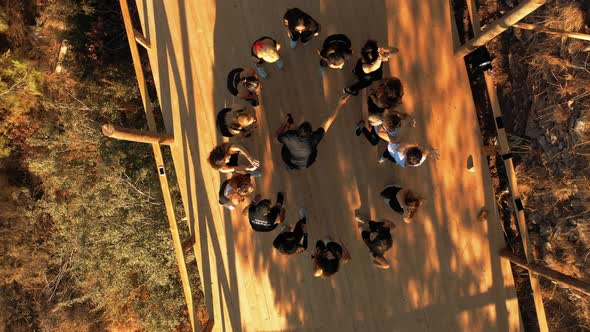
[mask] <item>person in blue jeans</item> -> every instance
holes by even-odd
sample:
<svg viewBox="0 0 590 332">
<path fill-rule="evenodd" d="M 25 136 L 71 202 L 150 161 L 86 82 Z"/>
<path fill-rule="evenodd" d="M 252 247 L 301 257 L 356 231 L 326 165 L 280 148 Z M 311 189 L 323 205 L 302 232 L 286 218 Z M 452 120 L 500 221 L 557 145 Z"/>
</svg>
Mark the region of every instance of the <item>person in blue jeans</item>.
<svg viewBox="0 0 590 332">
<path fill-rule="evenodd" d="M 269 37 L 265 36 L 258 39 L 252 44 L 251 51 L 252 60 L 254 61 L 257 72 L 260 77 L 265 78 L 269 76 L 263 66 L 264 63 L 274 63 L 280 71 L 284 68 L 284 63 L 280 56 L 279 49 L 280 51 L 280 44 L 275 40 Z"/>
<path fill-rule="evenodd" d="M 414 119 L 410 116 L 393 110 L 386 111 L 381 120 L 374 118 L 369 120 L 371 130 L 367 129 L 364 119 L 357 123 L 357 127 L 355 131 L 357 136 L 364 134 L 365 138 L 374 146 L 381 140 L 389 142 L 395 142 L 395 137 L 402 127 L 415 127 L 416 123 Z"/>
</svg>

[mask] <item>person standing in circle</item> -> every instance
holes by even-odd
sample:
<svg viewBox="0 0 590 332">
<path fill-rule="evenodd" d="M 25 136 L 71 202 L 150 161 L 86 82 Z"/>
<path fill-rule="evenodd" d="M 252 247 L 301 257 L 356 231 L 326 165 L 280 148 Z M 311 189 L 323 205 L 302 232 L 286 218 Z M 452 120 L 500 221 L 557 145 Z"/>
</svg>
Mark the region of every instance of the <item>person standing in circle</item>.
<svg viewBox="0 0 590 332">
<path fill-rule="evenodd" d="M 302 207 L 299 211 L 299 220 L 294 228 L 290 225 L 284 225 L 283 229 L 273 242 L 273 247 L 278 250 L 281 254 L 288 255 L 298 254 L 306 250 L 308 245 L 308 234 L 306 228 L 306 209 Z"/>
<path fill-rule="evenodd" d="M 352 53 L 352 45 L 350 39 L 346 36 L 342 34 L 335 34 L 326 38 L 321 49 L 318 53 L 320 57 L 320 68 L 322 75 L 325 68 L 342 69 L 346 61 Z"/>
<path fill-rule="evenodd" d="M 438 159 L 439 155 L 437 150 L 433 148 L 425 148 L 417 144 L 401 143 L 395 143 L 389 142 L 387 148 L 379 159 L 379 163 L 382 163 L 388 160 L 402 167 L 419 167 L 427 158 L 434 159 Z"/>
<path fill-rule="evenodd" d="M 222 173 L 230 173 L 234 172 L 244 174 L 250 172 L 254 172 L 260 166 L 260 162 L 257 160 L 252 158 L 247 150 L 243 146 L 226 142 L 215 147 L 210 153 L 208 160 L 209 163 L 213 168 L 218 170 Z M 239 157 L 240 153 L 248 161 L 248 165 L 239 165 Z M 256 176 L 253 173 L 252 176 Z"/>
<path fill-rule="evenodd" d="M 257 123 L 256 112 L 251 108 L 245 105 L 233 105 L 232 108 L 225 108 L 220 111 L 217 116 L 217 126 L 224 137 L 250 137 L 253 130 L 257 128 L 256 123 Z"/>
<path fill-rule="evenodd" d="M 382 221 L 378 222 L 373 221 L 363 215 L 357 214 L 355 217 L 359 224 L 359 228 L 361 231 L 361 235 L 364 242 L 367 246 L 373 258 L 373 264 L 382 269 L 387 269 L 391 266 L 384 256 L 385 252 L 392 247 L 392 241 L 391 230 L 395 228 L 395 224 L 391 221 L 384 219 Z"/>
<path fill-rule="evenodd" d="M 310 167 L 315 162 L 318 152 L 317 147 L 335 119 L 339 111 L 348 100 L 350 96 L 345 96 L 339 100 L 338 106 L 333 113 L 319 129 L 313 131 L 310 122 L 303 122 L 296 130 L 288 130 L 279 134 L 278 141 L 283 144 L 281 152 L 282 158 L 289 169 L 301 169 Z"/>
<path fill-rule="evenodd" d="M 375 89 L 370 92 L 367 101 L 369 116 L 369 121 L 371 121 L 371 117 L 377 117 L 383 114 L 387 109 L 391 109 L 399 106 L 402 102 L 402 98 L 404 94 L 403 86 L 400 79 L 394 77 L 390 77 L 380 81 Z"/>
<path fill-rule="evenodd" d="M 334 241 L 328 236 L 325 240 L 317 240 L 315 253 L 310 257 L 312 258 L 313 274 L 316 277 L 327 278 L 338 272 L 341 263 L 344 264 L 348 263 L 351 259 L 350 253 L 348 251 L 345 247 Z"/>
<path fill-rule="evenodd" d="M 383 75 L 383 63 L 389 60 L 391 53 L 389 49 L 378 47 L 377 42 L 373 40 L 368 40 L 361 50 L 361 56 L 352 72 L 358 77 L 354 83 L 344 89 L 344 93 L 355 96 L 358 95 L 359 91 L 371 85 L 371 83 L 382 79 Z"/>
<path fill-rule="evenodd" d="M 262 65 L 265 63 L 275 63 L 277 67 L 281 70 L 284 68 L 284 63 L 280 56 L 279 52 L 280 48 L 280 44 L 270 37 L 265 36 L 258 39 L 252 44 L 251 51 L 252 58 L 255 64 L 255 67 L 260 77 L 265 78 L 269 75 L 267 73 Z"/>
<path fill-rule="evenodd" d="M 311 16 L 297 8 L 291 8 L 286 11 L 283 18 L 283 24 L 287 29 L 290 40 L 290 47 L 294 49 L 297 45 L 297 42 L 300 41 L 305 45 L 315 36 L 319 34 L 321 26 Z"/>
<path fill-rule="evenodd" d="M 425 201 L 409 189 L 393 185 L 386 186 L 380 194 L 386 204 L 388 204 L 392 210 L 402 215 L 403 220 L 405 223 L 409 223 L 413 220 L 414 216 L 418 209 L 423 203 Z"/>
<path fill-rule="evenodd" d="M 403 126 L 415 127 L 415 120 L 408 115 L 391 110 L 387 110 L 380 121 L 376 118 L 372 118 L 369 122 L 371 130 L 366 128 L 365 120 L 362 120 L 357 123 L 357 127 L 355 131 L 357 136 L 364 134 L 365 138 L 375 147 L 381 139 L 388 142 L 395 142 L 395 137 Z"/>
<path fill-rule="evenodd" d="M 273 230 L 283 221 L 285 213 L 283 207 L 284 199 L 284 194 L 280 191 L 277 195 L 276 203 L 273 207 L 270 199 L 262 199 L 260 195 L 256 195 L 254 199 L 243 211 L 243 213 L 248 215 L 249 222 L 253 230 L 259 232 L 268 232 Z"/>
<path fill-rule="evenodd" d="M 221 185 L 219 193 L 219 203 L 230 210 L 234 210 L 237 204 L 245 201 L 255 189 L 255 184 L 253 178 L 248 174 L 242 174 L 234 173 L 230 179 L 223 182 Z"/>
<path fill-rule="evenodd" d="M 246 69 L 238 68 L 234 68 L 228 75 L 227 85 L 228 89 L 232 95 L 236 96 L 240 99 L 248 102 L 255 107 L 259 105 L 259 95 L 261 87 L 260 81 L 255 70 L 251 68 Z"/>
</svg>

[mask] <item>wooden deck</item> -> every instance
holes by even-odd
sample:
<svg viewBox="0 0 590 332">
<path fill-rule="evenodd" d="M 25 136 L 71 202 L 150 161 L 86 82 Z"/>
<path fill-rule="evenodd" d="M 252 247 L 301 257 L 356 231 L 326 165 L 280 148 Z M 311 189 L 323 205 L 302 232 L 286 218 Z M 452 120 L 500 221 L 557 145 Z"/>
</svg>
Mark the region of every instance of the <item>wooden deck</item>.
<svg viewBox="0 0 590 332">
<path fill-rule="evenodd" d="M 499 258 L 498 251 L 504 245 L 480 138 L 479 129 L 464 64 L 453 57 L 453 35 L 448 0 L 284 1 L 243 0 L 136 0 L 144 32 L 151 45 L 149 56 L 167 129 L 176 139 L 173 157 L 187 214 L 197 236 L 196 253 L 208 309 L 215 320 L 215 331 L 514 331 L 522 329 L 509 263 Z M 268 65 L 269 78 L 264 81 L 259 115 L 260 129 L 253 137 L 241 141 L 262 164 L 263 177 L 257 180 L 258 191 L 273 199 L 277 191 L 286 192 L 287 222 L 295 223 L 298 207 L 308 207 L 311 250 L 316 240 L 326 235 L 343 240 L 354 258 L 329 280 L 313 279 L 309 252 L 295 257 L 282 257 L 272 250 L 271 243 L 276 234 L 256 234 L 238 212 L 229 212 L 217 204 L 217 193 L 222 176 L 205 162 L 211 148 L 222 140 L 215 127 L 215 112 L 237 101 L 226 89 L 226 75 L 232 68 L 250 66 L 250 42 L 265 34 L 282 42 L 281 52 L 286 64 L 284 72 Z M 398 76 L 405 84 L 404 108 L 418 119 L 414 140 L 440 148 L 441 159 L 411 170 L 376 163 L 382 144 L 377 149 L 353 134 L 355 122 L 359 119 L 362 107 L 361 96 L 348 102 L 321 144 L 317 162 L 310 169 L 287 174 L 280 159 L 280 145 L 271 137 L 286 113 L 319 126 L 335 106 L 343 86 L 352 78 L 350 62 L 342 71 L 328 71 L 322 80 L 319 75 L 317 52 L 324 38 L 336 32 L 349 35 L 357 52 L 368 37 L 400 49 L 386 68 L 386 76 Z M 372 266 L 353 219 L 355 209 L 397 221 L 393 248 L 386 256 L 392 263 L 392 269 L 383 271 Z M 398 183 L 412 188 L 428 200 L 413 224 L 403 224 L 378 196 L 384 185 Z M 307 46 L 290 50 L 281 17 L 288 6 L 301 8 L 322 23 L 322 34 Z M 491 211 L 488 223 L 478 222 L 476 216 L 483 205 Z M 467 172 L 467 158 L 473 156 L 476 172 Z"/>
</svg>

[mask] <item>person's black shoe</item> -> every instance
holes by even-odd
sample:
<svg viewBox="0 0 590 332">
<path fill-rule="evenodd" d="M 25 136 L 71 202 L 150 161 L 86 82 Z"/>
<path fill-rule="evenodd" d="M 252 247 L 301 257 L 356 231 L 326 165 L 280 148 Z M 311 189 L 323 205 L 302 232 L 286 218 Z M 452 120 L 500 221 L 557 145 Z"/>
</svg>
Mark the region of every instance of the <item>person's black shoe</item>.
<svg viewBox="0 0 590 332">
<path fill-rule="evenodd" d="M 356 125 L 355 132 L 356 136 L 360 136 L 362 133 L 362 129 L 365 125 L 365 124 L 364 120 L 359 120 L 359 122 L 357 122 L 357 127 Z"/>
<path fill-rule="evenodd" d="M 284 193 L 280 192 L 277 195 L 277 204 L 279 204 L 283 205 L 284 201 Z"/>
</svg>

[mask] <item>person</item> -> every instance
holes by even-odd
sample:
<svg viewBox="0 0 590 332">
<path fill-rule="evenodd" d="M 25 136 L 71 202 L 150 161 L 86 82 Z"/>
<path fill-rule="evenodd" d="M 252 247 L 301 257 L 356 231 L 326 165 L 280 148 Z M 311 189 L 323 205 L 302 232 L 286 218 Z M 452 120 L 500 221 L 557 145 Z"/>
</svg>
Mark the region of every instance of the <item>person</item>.
<svg viewBox="0 0 590 332">
<path fill-rule="evenodd" d="M 423 204 L 424 200 L 420 198 L 408 188 L 404 188 L 393 185 L 385 187 L 379 195 L 384 199 L 385 203 L 389 205 L 392 210 L 402 215 L 403 221 L 406 223 L 410 223 L 413 219 L 419 207 Z"/>
<path fill-rule="evenodd" d="M 259 161 L 251 157 L 248 151 L 240 145 L 226 142 L 215 147 L 210 153 L 208 160 L 209 163 L 213 168 L 218 170 L 223 173 L 230 173 L 234 172 L 243 174 L 256 171 L 260 165 Z M 239 155 L 243 155 L 248 162 L 248 165 L 239 165 Z M 255 177 L 257 174 L 254 174 Z"/>
<path fill-rule="evenodd" d="M 287 130 L 279 134 L 278 141 L 283 144 L 281 152 L 282 158 L 286 164 L 288 169 L 301 169 L 310 167 L 315 162 L 318 152 L 317 147 L 320 142 L 336 118 L 339 111 L 348 100 L 350 96 L 345 96 L 339 100 L 338 105 L 333 113 L 319 129 L 313 131 L 310 122 L 304 122 L 295 130 Z M 285 129 L 290 127 L 286 125 Z"/>
<path fill-rule="evenodd" d="M 384 219 L 382 221 L 378 222 L 373 221 L 362 215 L 356 214 L 356 219 L 359 224 L 359 227 L 363 241 L 367 246 L 372 256 L 374 265 L 382 269 L 387 269 L 391 266 L 388 261 L 384 256 L 385 252 L 392 247 L 392 241 L 391 230 L 395 228 L 395 224 L 391 221 Z"/>
<path fill-rule="evenodd" d="M 381 139 L 388 142 L 395 142 L 396 138 L 395 137 L 403 126 L 415 127 L 415 120 L 408 115 L 392 110 L 387 110 L 381 120 L 373 119 L 369 121 L 371 130 L 367 129 L 366 125 L 364 120 L 360 120 L 358 123 L 355 131 L 357 136 L 364 134 L 365 138 L 375 147 Z"/>
<path fill-rule="evenodd" d="M 255 188 L 255 184 L 250 174 L 242 174 L 234 173 L 230 179 L 223 182 L 221 185 L 219 193 L 219 203 L 230 210 L 234 210 L 236 205 L 246 200 Z"/>
<path fill-rule="evenodd" d="M 297 8 L 291 8 L 286 11 L 283 18 L 284 25 L 287 29 L 288 35 L 290 39 L 290 47 L 295 48 L 299 40 L 305 45 L 315 36 L 319 35 L 321 27 L 311 16 Z"/>
<path fill-rule="evenodd" d="M 342 69 L 346 61 L 352 53 L 352 44 L 349 38 L 342 34 L 335 34 L 326 38 L 321 49 L 318 53 L 320 57 L 320 68 L 325 68 Z"/>
<path fill-rule="evenodd" d="M 251 51 L 252 58 L 255 64 L 255 67 L 259 76 L 265 79 L 268 75 L 266 71 L 262 65 L 265 63 L 275 63 L 277 67 L 281 70 L 284 68 L 284 63 L 280 56 L 279 52 L 280 48 L 280 44 L 270 37 L 265 36 L 258 39 L 252 44 Z"/>
<path fill-rule="evenodd" d="M 434 159 L 438 159 L 439 155 L 437 150 L 433 148 L 424 148 L 417 144 L 397 143 L 389 142 L 387 148 L 379 159 L 379 163 L 382 163 L 388 160 L 402 167 L 419 167 L 427 158 Z"/>
<path fill-rule="evenodd" d="M 381 80 L 383 76 L 383 63 L 389 60 L 391 53 L 389 49 L 378 47 L 377 42 L 373 40 L 368 40 L 361 50 L 361 56 L 352 72 L 358 77 L 354 83 L 344 89 L 344 93 L 355 96 L 358 95 L 359 91 L 371 85 L 375 81 Z"/>
<path fill-rule="evenodd" d="M 241 137 L 250 137 L 253 130 L 257 128 L 256 124 L 257 124 L 256 114 L 254 110 L 244 105 L 239 105 L 235 104 L 230 108 L 225 108 L 220 111 L 217 116 L 217 124 L 220 131 L 224 137 L 232 137 L 236 136 Z"/>
<path fill-rule="evenodd" d="M 384 113 L 386 109 L 391 109 L 396 107 L 402 103 L 402 98 L 404 94 L 403 86 L 400 79 L 395 77 L 390 77 L 380 81 L 375 89 L 371 91 L 367 99 L 367 101 L 369 116 L 378 116 Z"/>
<path fill-rule="evenodd" d="M 289 225 L 284 225 L 283 229 L 273 241 L 273 247 L 278 250 L 281 254 L 288 255 L 297 254 L 306 250 L 308 245 L 308 234 L 306 228 L 306 210 L 302 207 L 299 211 L 299 220 L 294 228 Z"/>
<path fill-rule="evenodd" d="M 259 95 L 261 87 L 260 81 L 255 70 L 251 68 L 245 69 L 239 68 L 235 68 L 228 74 L 227 87 L 231 94 L 238 97 L 240 99 L 248 102 L 255 107 L 259 105 Z"/>
<path fill-rule="evenodd" d="M 326 278 L 331 276 L 339 270 L 340 263 L 345 264 L 349 262 L 351 258 L 350 254 L 346 248 L 331 239 L 328 236 L 325 240 L 317 240 L 315 253 L 310 257 L 312 258 L 313 274 L 316 277 Z"/>
<path fill-rule="evenodd" d="M 273 207 L 270 199 L 262 199 L 260 195 L 256 195 L 254 199 L 243 211 L 243 213 L 248 215 L 249 222 L 253 230 L 259 232 L 268 232 L 273 230 L 281 223 L 284 218 L 284 208 L 283 210 L 284 195 L 281 191 L 277 195 L 276 203 Z"/>
</svg>

